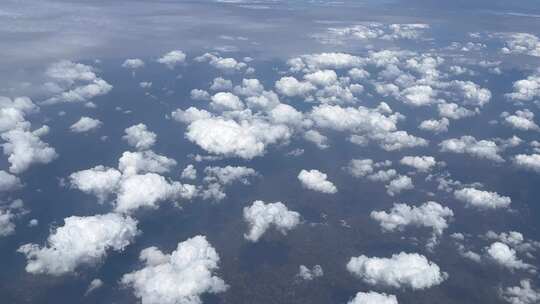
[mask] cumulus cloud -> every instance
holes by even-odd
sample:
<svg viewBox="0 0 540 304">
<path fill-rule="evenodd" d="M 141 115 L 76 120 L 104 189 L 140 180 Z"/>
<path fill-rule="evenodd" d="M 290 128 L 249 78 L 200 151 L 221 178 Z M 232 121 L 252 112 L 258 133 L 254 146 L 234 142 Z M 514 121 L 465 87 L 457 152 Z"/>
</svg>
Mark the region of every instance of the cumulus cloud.
<svg viewBox="0 0 540 304">
<path fill-rule="evenodd" d="M 536 98 L 540 97 L 540 72 L 538 69 L 536 72 L 529 76 L 525 79 L 519 80 L 513 83 L 513 92 L 505 95 L 510 99 L 517 101 L 530 101 Z"/>
<path fill-rule="evenodd" d="M 132 58 L 134 59 L 127 59 L 123 62 L 122 67 L 130 69 L 138 69 L 144 67 L 145 64 L 143 60 L 136 58 Z"/>
<path fill-rule="evenodd" d="M 206 53 L 203 55 L 195 58 L 195 61 L 200 62 L 208 62 L 212 66 L 220 70 L 227 72 L 239 71 L 247 68 L 247 64 L 243 62 L 240 62 L 233 58 L 226 58 L 210 53 Z"/>
<path fill-rule="evenodd" d="M 440 116 L 444 118 L 448 118 L 456 120 L 462 119 L 468 117 L 474 116 L 477 112 L 462 107 L 455 103 L 443 103 L 438 105 L 438 111 Z"/>
<path fill-rule="evenodd" d="M 230 80 L 225 79 L 221 77 L 218 77 L 214 79 L 210 89 L 216 91 L 224 91 L 231 90 L 233 86 L 232 81 Z"/>
<path fill-rule="evenodd" d="M 504 160 L 499 154 L 502 149 L 498 146 L 496 142 L 489 140 L 478 140 L 472 136 L 463 136 L 459 138 L 453 138 L 442 141 L 439 145 L 442 152 L 449 152 L 461 154 L 468 154 L 477 158 L 485 159 L 497 162 L 504 162 Z"/>
<path fill-rule="evenodd" d="M 358 292 L 353 299 L 352 298 L 347 304 L 398 304 L 396 296 L 383 293 L 379 293 L 372 291 L 367 292 Z"/>
<path fill-rule="evenodd" d="M 4 237 L 13 234 L 15 231 L 16 226 L 13 222 L 14 218 L 15 219 L 16 215 L 6 208 L 1 208 L 0 211 L 0 237 Z"/>
<path fill-rule="evenodd" d="M 2 133 L 0 137 L 6 142 L 2 144 L 4 153 L 8 158 L 10 165 L 9 171 L 16 174 L 24 172 L 33 164 L 45 164 L 49 163 L 59 156 L 54 149 L 39 138 L 48 132 L 48 127 L 45 126 L 32 132 L 20 129 L 15 129 Z"/>
<path fill-rule="evenodd" d="M 486 248 L 486 253 L 489 258 L 497 264 L 512 270 L 517 269 L 529 269 L 534 268 L 533 266 L 525 263 L 516 257 L 516 251 L 505 244 L 500 242 L 493 242 L 490 246 Z"/>
<path fill-rule="evenodd" d="M 284 235 L 289 231 L 295 228 L 300 222 L 300 214 L 294 211 L 290 211 L 283 203 L 279 202 L 266 204 L 262 201 L 255 201 L 252 205 L 243 209 L 244 220 L 249 224 L 249 232 L 243 236 L 251 242 L 257 242 L 260 238 L 269 228 L 273 227 Z"/>
<path fill-rule="evenodd" d="M 321 149 L 325 149 L 329 147 L 328 142 L 327 144 L 328 139 L 327 137 L 319 133 L 318 131 L 314 130 L 309 130 L 304 134 L 304 138 L 308 141 L 309 141 L 317 145 L 317 147 Z"/>
<path fill-rule="evenodd" d="M 520 285 L 518 286 L 508 287 L 500 291 L 501 297 L 509 303 L 512 304 L 532 304 L 540 302 L 540 291 L 536 289 L 533 289 L 532 285 L 530 280 L 525 279 L 520 281 Z"/>
<path fill-rule="evenodd" d="M 435 133 L 435 134 L 447 132 L 448 130 L 449 125 L 449 121 L 447 118 L 443 117 L 442 119 L 438 120 L 426 120 L 422 121 L 419 127 L 422 130 L 429 131 Z"/>
<path fill-rule="evenodd" d="M 139 258 L 145 265 L 142 269 L 123 275 L 121 282 L 124 286 L 132 287 L 136 296 L 145 304 L 198 304 L 202 303 L 201 296 L 206 293 L 220 293 L 226 291 L 228 287 L 226 283 L 214 273 L 219 269 L 220 258 L 214 247 L 207 241 L 206 237 L 199 235 L 178 243 L 176 250 L 169 254 L 164 253 L 154 246 L 141 250 Z"/>
<path fill-rule="evenodd" d="M 71 186 L 85 193 L 95 195 L 100 203 L 102 203 L 116 190 L 122 174 L 117 170 L 113 168 L 109 168 L 102 166 L 97 166 L 93 168 L 72 173 L 69 177 Z"/>
<path fill-rule="evenodd" d="M 80 266 L 97 264 L 104 259 L 108 251 L 121 251 L 130 244 L 139 233 L 136 220 L 116 214 L 108 214 L 83 217 L 73 216 L 64 219 L 64 225 L 57 228 L 49 235 L 46 246 L 42 247 L 36 244 L 25 244 L 17 250 L 26 256 L 27 260 L 26 271 L 30 273 L 41 274 L 61 275 L 73 272 Z"/>
<path fill-rule="evenodd" d="M 534 121 L 534 113 L 527 109 L 523 110 L 519 110 L 515 112 L 516 113 L 511 115 L 505 112 L 502 116 L 504 117 L 504 122 L 511 126 L 513 128 L 518 130 L 527 131 L 532 130 L 536 131 L 540 130 L 540 128 Z"/>
<path fill-rule="evenodd" d="M 465 188 L 458 190 L 454 191 L 454 197 L 460 201 L 464 202 L 467 207 L 473 207 L 479 209 L 488 209 L 507 208 L 511 203 L 510 197 L 502 196 L 495 192 L 484 191 L 473 188 Z"/>
<path fill-rule="evenodd" d="M 415 253 L 408 253 L 402 252 L 389 258 L 369 257 L 363 255 L 351 258 L 347 265 L 347 270 L 357 277 L 361 279 L 367 284 L 398 288 L 424 289 L 441 284 L 448 276 L 447 273 L 441 271 L 438 265 L 428 260 L 425 256 Z"/>
<path fill-rule="evenodd" d="M 122 138 L 127 141 L 129 145 L 139 150 L 144 150 L 148 149 L 154 145 L 156 141 L 157 135 L 153 132 L 149 131 L 145 124 L 140 123 L 129 127 L 125 129 L 125 134 Z"/>
<path fill-rule="evenodd" d="M 276 81 L 275 85 L 277 92 L 288 97 L 303 96 L 305 97 L 306 95 L 316 89 L 314 85 L 309 82 L 300 82 L 295 78 L 291 76 L 283 77 L 280 80 Z"/>
<path fill-rule="evenodd" d="M 21 181 L 17 176 L 10 174 L 4 170 L 0 170 L 0 192 L 6 192 L 15 190 L 21 187 L 22 187 L 22 185 Z"/>
<path fill-rule="evenodd" d="M 324 193 L 332 194 L 337 192 L 336 186 L 331 182 L 327 180 L 327 175 L 317 170 L 313 169 L 314 170 L 301 170 L 299 174 L 298 173 L 298 178 L 301 182 L 302 186 L 308 189 Z"/>
<path fill-rule="evenodd" d="M 185 179 L 189 179 L 193 180 L 197 178 L 197 171 L 193 164 L 188 164 L 183 170 L 181 174 L 181 178 Z"/>
<path fill-rule="evenodd" d="M 414 188 L 414 185 L 411 178 L 407 176 L 401 175 L 390 181 L 390 183 L 386 186 L 387 192 L 390 196 L 395 196 L 395 195 L 400 193 L 405 190 L 410 190 Z"/>
<path fill-rule="evenodd" d="M 219 92 L 211 97 L 212 103 L 211 101 L 210 105 L 214 110 L 223 111 L 229 111 L 227 110 L 233 111 L 242 110 L 244 107 L 244 105 L 239 98 L 235 95 L 229 92 Z"/>
<path fill-rule="evenodd" d="M 299 268 L 299 272 L 297 276 L 304 280 L 309 281 L 319 277 L 322 277 L 324 274 L 322 267 L 320 265 L 316 265 L 311 268 L 313 269 L 311 269 L 304 265 L 300 265 Z"/>
<path fill-rule="evenodd" d="M 505 38 L 505 46 L 500 50 L 504 53 L 509 54 L 524 54 L 532 56 L 540 56 L 540 41 L 538 37 L 532 34 L 526 33 L 510 33 L 502 36 Z"/>
<path fill-rule="evenodd" d="M 513 157 L 513 163 L 518 167 L 537 172 L 540 172 L 540 154 L 529 154 L 531 155 L 523 154 L 519 154 Z"/>
<path fill-rule="evenodd" d="M 91 100 L 95 97 L 105 95 L 111 91 L 113 87 L 108 83 L 97 75 L 93 67 L 79 63 L 64 60 L 53 64 L 46 70 L 46 76 L 51 80 L 45 84 L 45 88 L 54 95 L 43 102 L 46 104 L 84 102 Z"/>
<path fill-rule="evenodd" d="M 375 211 L 371 212 L 370 217 L 375 220 L 378 221 L 384 231 L 389 231 L 402 230 L 408 226 L 426 227 L 433 229 L 433 237 L 429 245 L 433 245 L 437 242 L 437 238 L 441 236 L 443 232 L 448 226 L 448 221 L 452 220 L 454 213 L 450 208 L 444 207 L 437 202 L 429 201 L 417 207 L 404 204 L 394 204 L 390 211 L 391 212 L 381 211 Z"/>
<path fill-rule="evenodd" d="M 428 156 L 404 156 L 400 161 L 401 164 L 412 167 L 421 172 L 426 172 L 430 171 L 432 167 L 436 165 L 436 161 L 434 157 Z"/>
<path fill-rule="evenodd" d="M 174 50 L 165 54 L 156 61 L 158 62 L 165 65 L 170 69 L 174 69 L 177 65 L 184 63 L 186 59 L 186 55 L 183 51 L 179 50 Z"/>
<path fill-rule="evenodd" d="M 100 120 L 91 118 L 89 117 L 83 116 L 76 122 L 70 126 L 70 130 L 75 133 L 81 133 L 90 131 L 95 130 L 101 127 L 103 123 Z"/>
<path fill-rule="evenodd" d="M 281 141 L 285 141 L 292 135 L 290 129 L 283 125 L 274 125 L 261 120 L 243 121 L 237 122 L 233 120 L 220 118 L 206 118 L 196 120 L 190 123 L 186 133 L 186 137 L 193 142 L 209 153 L 233 157 L 233 156 L 248 159 L 263 155 L 266 151 L 266 146 Z"/>
<path fill-rule="evenodd" d="M 123 153 L 119 160 L 118 169 L 126 176 L 142 173 L 146 173 L 150 172 L 155 173 L 165 173 L 170 171 L 172 167 L 176 166 L 177 162 L 174 160 L 162 155 L 157 154 L 150 150 L 149 151 L 135 152 L 131 152 L 127 151 Z"/>
</svg>

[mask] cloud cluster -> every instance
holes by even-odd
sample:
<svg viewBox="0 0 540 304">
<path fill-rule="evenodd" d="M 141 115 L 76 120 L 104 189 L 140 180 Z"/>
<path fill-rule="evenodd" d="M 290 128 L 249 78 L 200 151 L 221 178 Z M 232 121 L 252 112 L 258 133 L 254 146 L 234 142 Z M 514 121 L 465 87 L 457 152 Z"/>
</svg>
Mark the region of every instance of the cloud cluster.
<svg viewBox="0 0 540 304">
<path fill-rule="evenodd" d="M 174 69 L 177 65 L 184 63 L 186 59 L 186 55 L 183 51 L 179 50 L 174 50 L 165 54 L 156 61 L 158 62 L 165 65 L 166 67 L 170 69 Z"/>
<path fill-rule="evenodd" d="M 27 260 L 26 271 L 30 273 L 41 273 L 55 275 L 60 275 L 72 272 L 82 265 L 93 265 L 100 262 L 110 250 L 121 251 L 132 242 L 139 233 L 136 220 L 113 213 L 84 217 L 72 216 L 64 219 L 64 225 L 56 228 L 47 239 L 47 245 L 43 247 L 36 244 L 24 244 L 17 250 L 26 256 Z"/>
<path fill-rule="evenodd" d="M 300 214 L 294 211 L 290 211 L 283 203 L 279 202 L 266 204 L 262 201 L 255 201 L 252 205 L 243 209 L 244 220 L 249 224 L 249 232 L 243 236 L 251 242 L 257 242 L 260 238 L 269 228 L 274 227 L 280 232 L 284 234 L 296 227 L 300 222 Z"/>
<path fill-rule="evenodd" d="M 299 265 L 299 272 L 297 276 L 304 280 L 310 281 L 316 278 L 321 277 L 324 275 L 324 271 L 320 265 L 314 265 L 310 270 L 307 266 L 303 265 Z"/>
<path fill-rule="evenodd" d="M 367 284 L 398 288 L 424 289 L 441 284 L 448 276 L 447 273 L 441 271 L 438 265 L 428 260 L 425 256 L 415 253 L 408 253 L 402 252 L 389 258 L 369 257 L 363 255 L 351 258 L 347 265 L 347 270 L 357 277 L 361 279 Z"/>
<path fill-rule="evenodd" d="M 467 207 L 471 207 L 484 210 L 487 209 L 508 208 L 511 203 L 511 198 L 504 196 L 502 196 L 495 192 L 484 191 L 473 188 L 462 188 L 464 189 L 454 190 L 454 197 L 458 200 L 465 203 Z"/>
<path fill-rule="evenodd" d="M 141 250 L 139 258 L 145 264 L 142 269 L 123 275 L 121 282 L 124 286 L 132 287 L 136 296 L 145 304 L 201 304 L 201 296 L 206 293 L 220 293 L 226 291 L 228 287 L 224 281 L 213 273 L 219 268 L 220 257 L 214 248 L 205 237 L 199 235 L 179 243 L 174 251 L 169 254 L 164 253 L 154 246 Z"/>
<path fill-rule="evenodd" d="M 502 148 L 498 146 L 496 142 L 489 140 L 478 140 L 472 136 L 466 136 L 466 135 L 459 138 L 454 138 L 443 140 L 439 145 L 442 152 L 448 152 L 462 154 L 468 154 L 477 158 L 490 160 L 496 162 L 504 162 L 504 159 L 500 155 Z"/>
<path fill-rule="evenodd" d="M 353 299 L 352 298 L 347 304 L 398 304 L 396 296 L 384 293 L 379 293 L 372 291 L 367 292 L 358 292 Z"/>
<path fill-rule="evenodd" d="M 150 148 L 155 144 L 157 136 L 154 132 L 149 131 L 146 125 L 142 123 L 137 124 L 125 129 L 125 134 L 122 138 L 131 146 L 138 150 L 146 150 Z"/>
<path fill-rule="evenodd" d="M 332 194 L 337 192 L 336 186 L 331 182 L 327 180 L 327 175 L 317 170 L 313 169 L 314 170 L 301 170 L 299 174 L 298 173 L 298 178 L 301 182 L 302 186 L 308 189 L 324 193 Z"/>
<path fill-rule="evenodd" d="M 70 131 L 76 133 L 81 133 L 88 132 L 94 130 L 95 130 L 101 127 L 103 123 L 100 120 L 84 116 L 83 116 L 76 122 L 70 126 Z"/>
</svg>

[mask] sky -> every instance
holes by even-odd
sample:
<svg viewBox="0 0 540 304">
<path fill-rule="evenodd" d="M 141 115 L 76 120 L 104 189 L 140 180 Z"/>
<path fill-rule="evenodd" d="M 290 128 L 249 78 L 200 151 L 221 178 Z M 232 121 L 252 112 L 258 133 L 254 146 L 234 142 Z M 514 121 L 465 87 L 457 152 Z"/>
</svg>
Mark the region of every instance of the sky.
<svg viewBox="0 0 540 304">
<path fill-rule="evenodd" d="M 413 304 L 441 303 L 540 304 L 539 254 L 540 250 L 540 136 L 540 6 L 534 1 L 347 1 L 211 0 L 201 1 L 5 0 L 0 7 L 0 210 L 0 303 L 138 303 L 147 304 L 268 303 Z"/>
</svg>

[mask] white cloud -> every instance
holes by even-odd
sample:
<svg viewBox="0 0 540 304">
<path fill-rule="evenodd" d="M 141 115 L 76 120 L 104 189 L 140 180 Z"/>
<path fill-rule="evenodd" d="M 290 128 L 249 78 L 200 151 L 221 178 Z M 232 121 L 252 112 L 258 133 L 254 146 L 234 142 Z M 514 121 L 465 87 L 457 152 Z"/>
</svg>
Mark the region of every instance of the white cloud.
<svg viewBox="0 0 540 304">
<path fill-rule="evenodd" d="M 189 179 L 193 180 L 197 178 L 197 171 L 193 164 L 188 164 L 183 170 L 181 174 L 181 178 L 185 179 Z"/>
<path fill-rule="evenodd" d="M 415 85 L 404 89 L 401 93 L 401 98 L 403 102 L 409 105 L 414 106 L 423 106 L 438 102 L 435 98 L 437 93 L 429 86 L 425 85 Z"/>
<path fill-rule="evenodd" d="M 401 164 L 412 167 L 419 171 L 423 172 L 427 172 L 431 170 L 431 168 L 437 164 L 435 158 L 430 156 L 404 156 L 400 161 Z"/>
<path fill-rule="evenodd" d="M 78 189 L 83 192 L 94 195 L 98 198 L 99 203 L 103 203 L 109 196 L 116 191 L 121 178 L 121 173 L 117 170 L 113 168 L 109 168 L 102 166 L 97 166 L 93 168 L 72 173 L 69 177 L 71 186 Z"/>
<path fill-rule="evenodd" d="M 304 265 L 300 265 L 299 268 L 299 273 L 296 275 L 304 280 L 310 281 L 316 278 L 321 277 L 324 275 L 323 269 L 320 265 L 316 265 L 311 269 Z"/>
<path fill-rule="evenodd" d="M 505 47 L 501 49 L 502 52 L 508 54 L 524 54 L 532 56 L 540 56 L 540 41 L 538 37 L 532 34 L 526 33 L 510 33 L 502 36 L 506 38 Z"/>
<path fill-rule="evenodd" d="M 433 237 L 428 245 L 431 246 L 435 245 L 438 237 L 442 235 L 444 230 L 448 227 L 448 221 L 452 220 L 454 214 L 452 210 L 447 207 L 444 207 L 437 202 L 429 201 L 417 207 L 404 204 L 394 204 L 390 211 L 391 212 L 381 211 L 372 211 L 370 215 L 371 218 L 379 222 L 383 230 L 388 231 L 403 230 L 405 227 L 410 226 L 425 227 L 433 229 Z"/>
<path fill-rule="evenodd" d="M 400 193 L 405 190 L 410 190 L 414 188 L 414 185 L 411 178 L 407 176 L 401 175 L 390 181 L 390 183 L 386 186 L 387 192 L 390 196 L 395 196 L 395 195 Z"/>
<path fill-rule="evenodd" d="M 187 200 L 193 198 L 196 194 L 196 189 L 193 185 L 183 184 L 175 181 L 171 182 L 167 181 L 163 176 L 153 173 L 147 173 L 143 175 L 135 175 L 129 176 L 122 180 L 118 192 L 115 208 L 116 212 L 128 213 L 140 208 L 146 208 L 157 209 L 160 202 L 168 200 L 175 201 L 182 199 Z"/>
<path fill-rule="evenodd" d="M 368 292 L 358 292 L 353 299 L 352 299 L 346 304 L 398 304 L 396 296 L 383 293 L 379 293 L 370 291 Z"/>
<path fill-rule="evenodd" d="M 259 239 L 269 228 L 274 227 L 280 232 L 285 235 L 290 230 L 296 227 L 300 222 L 300 214 L 289 210 L 285 205 L 280 202 L 266 204 L 262 201 L 255 201 L 252 205 L 243 209 L 244 220 L 249 224 L 249 232 L 243 236 L 251 242 L 257 242 Z"/>
<path fill-rule="evenodd" d="M 540 128 L 534 121 L 534 113 L 527 109 L 523 110 L 519 110 L 512 115 L 505 115 L 504 120 L 507 124 L 509 124 L 512 128 L 524 131 L 533 130 L 538 131 Z"/>
<path fill-rule="evenodd" d="M 281 141 L 285 141 L 289 139 L 292 134 L 290 130 L 286 126 L 280 125 L 273 125 L 261 120 L 256 119 L 251 121 L 244 120 L 239 123 L 233 120 L 218 118 L 197 119 L 189 124 L 186 134 L 187 138 L 198 145 L 207 152 L 231 157 L 234 156 L 246 159 L 251 159 L 257 156 L 263 155 L 266 151 L 266 146 Z"/>
<path fill-rule="evenodd" d="M 144 67 L 145 64 L 143 60 L 136 58 L 132 59 L 126 59 L 122 65 L 122 67 L 130 69 L 138 69 Z"/>
<path fill-rule="evenodd" d="M 203 101 L 210 100 L 210 95 L 207 91 L 199 89 L 194 89 L 190 91 L 190 95 L 191 99 L 199 101 Z"/>
<path fill-rule="evenodd" d="M 534 171 L 540 173 L 540 154 L 529 154 L 531 155 L 523 154 L 517 154 L 513 159 L 513 163 L 518 167 Z"/>
<path fill-rule="evenodd" d="M 314 169 L 309 171 L 305 170 L 301 170 L 299 174 L 298 173 L 298 178 L 301 182 L 302 186 L 308 189 L 324 193 L 332 194 L 337 192 L 337 189 L 333 183 L 327 180 L 327 175 L 317 170 Z"/>
<path fill-rule="evenodd" d="M 429 131 L 435 133 L 435 134 L 447 132 L 448 130 L 449 125 L 449 121 L 447 118 L 443 117 L 442 119 L 438 120 L 426 120 L 422 121 L 419 127 L 422 130 Z"/>
<path fill-rule="evenodd" d="M 439 145 L 442 152 L 449 152 L 461 154 L 468 154 L 473 156 L 477 158 L 485 159 L 497 162 L 504 162 L 504 160 L 499 154 L 501 149 L 494 141 L 488 140 L 477 140 L 472 136 L 463 136 L 460 138 L 453 138 L 442 141 Z"/>
<path fill-rule="evenodd" d="M 119 160 L 118 169 L 126 176 L 137 174 L 150 172 L 155 173 L 165 173 L 170 171 L 172 167 L 176 166 L 177 162 L 174 160 L 164 156 L 157 154 L 150 150 L 149 151 L 135 152 L 131 152 L 127 151 L 123 153 Z"/>
<path fill-rule="evenodd" d="M 303 135 L 306 140 L 316 144 L 319 149 L 325 149 L 329 147 L 328 142 L 327 144 L 328 138 L 317 131 L 315 130 L 309 130 Z"/>
<path fill-rule="evenodd" d="M 488 209 L 507 208 L 511 203 L 511 198 L 504 196 L 502 196 L 495 192 L 484 191 L 471 188 L 464 188 L 459 190 L 454 191 L 454 195 L 456 199 L 465 203 L 469 207 L 473 207 L 479 209 Z"/>
<path fill-rule="evenodd" d="M 534 304 L 540 302 L 540 291 L 532 288 L 531 280 L 525 279 L 520 281 L 520 286 L 508 287 L 500 291 L 502 298 L 511 304 Z"/>
<path fill-rule="evenodd" d="M 513 92 L 505 95 L 512 100 L 523 101 L 530 101 L 536 98 L 540 97 L 540 72 L 538 69 L 535 73 L 529 76 L 525 79 L 519 80 L 513 83 Z"/>
<path fill-rule="evenodd" d="M 102 261 L 109 250 L 121 251 L 131 243 L 135 237 L 140 233 L 137 229 L 137 221 L 131 218 L 112 213 L 108 214 L 83 217 L 73 216 L 64 219 L 64 225 L 57 228 L 49 235 L 46 246 L 42 247 L 36 244 L 25 244 L 17 250 L 26 256 L 27 260 L 26 271 L 30 273 L 60 275 L 73 272 L 78 267 L 84 265 L 93 265 Z"/>
<path fill-rule="evenodd" d="M 243 69 L 247 67 L 247 64 L 243 62 L 239 62 L 233 58 L 225 58 L 209 53 L 205 54 L 195 58 L 195 61 L 202 62 L 209 62 L 210 65 L 220 70 L 228 72 L 238 71 Z"/>
<path fill-rule="evenodd" d="M 59 156 L 54 149 L 40 139 L 40 137 L 48 132 L 48 127 L 45 126 L 32 132 L 19 129 L 14 129 L 1 134 L 1 138 L 6 142 L 2 144 L 3 150 L 5 155 L 8 155 L 8 160 L 11 165 L 10 166 L 9 171 L 16 174 L 24 172 L 34 163 L 45 164 L 49 163 Z"/>
<path fill-rule="evenodd" d="M 210 105 L 214 110 L 223 111 L 238 111 L 243 109 L 244 105 L 237 96 L 229 92 L 220 92 L 211 97 L 212 103 L 211 101 Z"/>
<path fill-rule="evenodd" d="M 15 214 L 13 213 L 8 209 L 4 208 L 0 209 L 0 237 L 2 237 L 10 235 L 14 233 L 16 227 L 13 221 L 15 217 Z"/>
<path fill-rule="evenodd" d="M 70 126 L 70 130 L 73 132 L 77 133 L 81 133 L 90 131 L 95 130 L 101 127 L 103 123 L 100 120 L 91 118 L 90 117 L 82 116 L 77 122 Z"/>
<path fill-rule="evenodd" d="M 254 169 L 242 166 L 227 166 L 225 167 L 206 167 L 204 171 L 206 175 L 203 181 L 210 183 L 217 182 L 223 185 L 229 185 L 237 181 L 238 181 L 244 184 L 249 184 L 249 177 L 253 176 L 257 176 L 258 174 Z"/>
<path fill-rule="evenodd" d="M 54 95 L 43 102 L 49 104 L 67 102 L 86 102 L 98 96 L 105 95 L 111 91 L 112 86 L 104 80 L 97 76 L 93 67 L 79 63 L 75 63 L 65 60 L 53 64 L 46 70 L 46 76 L 52 80 L 44 85 Z"/>
<path fill-rule="evenodd" d="M 101 279 L 97 279 L 97 278 L 91 281 L 85 293 L 85 295 L 87 295 L 100 288 L 104 285 L 103 281 Z"/>
<path fill-rule="evenodd" d="M 494 242 L 488 247 L 486 249 L 487 256 L 496 263 L 500 265 L 509 269 L 525 269 L 534 268 L 533 266 L 525 263 L 516 257 L 516 251 L 505 244 L 500 242 Z"/>
<path fill-rule="evenodd" d="M 367 175 L 372 174 L 374 170 L 374 161 L 370 159 L 352 159 L 349 163 L 347 167 L 345 168 L 352 176 L 357 177 L 363 177 Z"/>
<path fill-rule="evenodd" d="M 312 73 L 306 74 L 304 75 L 304 79 L 308 81 L 314 85 L 324 87 L 329 86 L 337 82 L 338 78 L 336 72 L 332 70 L 320 70 Z"/>
<path fill-rule="evenodd" d="M 179 50 L 173 50 L 164 55 L 156 61 L 165 65 L 170 69 L 174 69 L 177 65 L 184 63 L 186 59 L 186 55 L 183 51 Z"/>
<path fill-rule="evenodd" d="M 141 251 L 139 258 L 145 264 L 142 269 L 123 275 L 121 283 L 134 289 L 134 293 L 144 304 L 202 304 L 201 296 L 206 293 L 218 293 L 226 291 L 228 287 L 224 281 L 213 273 L 218 270 L 220 258 L 216 251 L 204 236 L 199 235 L 181 242 L 171 254 L 166 254 L 155 247 L 149 247 Z"/>
<path fill-rule="evenodd" d="M 10 174 L 4 170 L 0 170 L 0 192 L 3 192 L 12 191 L 22 187 L 22 185 L 21 181 L 17 176 Z"/>
<path fill-rule="evenodd" d="M 129 145 L 139 150 L 144 150 L 148 149 L 154 145 L 156 141 L 157 136 L 154 132 L 148 131 L 146 124 L 139 123 L 139 124 L 129 127 L 124 130 L 126 134 L 122 138 L 127 141 Z"/>
<path fill-rule="evenodd" d="M 438 105 L 438 111 L 440 116 L 444 118 L 448 118 L 456 120 L 473 116 L 477 113 L 475 112 L 460 106 L 454 103 L 443 103 Z"/>
<path fill-rule="evenodd" d="M 364 61 L 359 57 L 352 55 L 344 53 L 321 53 L 317 54 L 313 54 L 303 55 L 299 57 L 293 58 L 287 62 L 290 67 L 291 71 L 295 72 L 304 70 L 307 71 L 314 71 L 331 68 L 336 69 L 342 69 L 349 68 L 358 67 L 363 64 Z"/>
<path fill-rule="evenodd" d="M 288 97 L 292 97 L 299 96 L 304 97 L 308 94 L 316 89 L 314 85 L 309 82 L 300 82 L 295 78 L 291 76 L 283 77 L 279 80 L 275 84 L 276 89 L 279 93 Z"/>
<path fill-rule="evenodd" d="M 347 265 L 348 271 L 364 281 L 366 283 L 372 285 L 378 285 L 399 288 L 407 287 L 413 289 L 424 289 L 441 284 L 448 276 L 445 272 L 441 272 L 438 265 L 428 260 L 425 256 L 415 253 L 408 253 L 402 252 L 398 254 L 394 254 L 391 258 L 368 257 L 364 255 L 351 258 Z"/>
<path fill-rule="evenodd" d="M 225 79 L 221 77 L 218 77 L 214 79 L 210 89 L 216 91 L 226 91 L 232 89 L 232 81 Z"/>
</svg>

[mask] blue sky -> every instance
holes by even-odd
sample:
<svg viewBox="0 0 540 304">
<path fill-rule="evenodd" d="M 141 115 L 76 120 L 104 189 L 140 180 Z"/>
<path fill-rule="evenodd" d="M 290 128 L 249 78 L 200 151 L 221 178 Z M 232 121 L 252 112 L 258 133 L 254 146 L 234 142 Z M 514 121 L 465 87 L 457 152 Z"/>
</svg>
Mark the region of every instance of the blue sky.
<svg viewBox="0 0 540 304">
<path fill-rule="evenodd" d="M 493 303 L 530 304 L 540 302 L 540 284 L 538 277 L 540 152 L 538 112 L 540 105 L 540 8 L 535 2 L 475 1 L 444 3 L 432 1 L 14 1 L 7 0 L 0 10 L 0 143 L 0 260 L 0 299 L 6 303 L 348 303 Z"/>
</svg>

